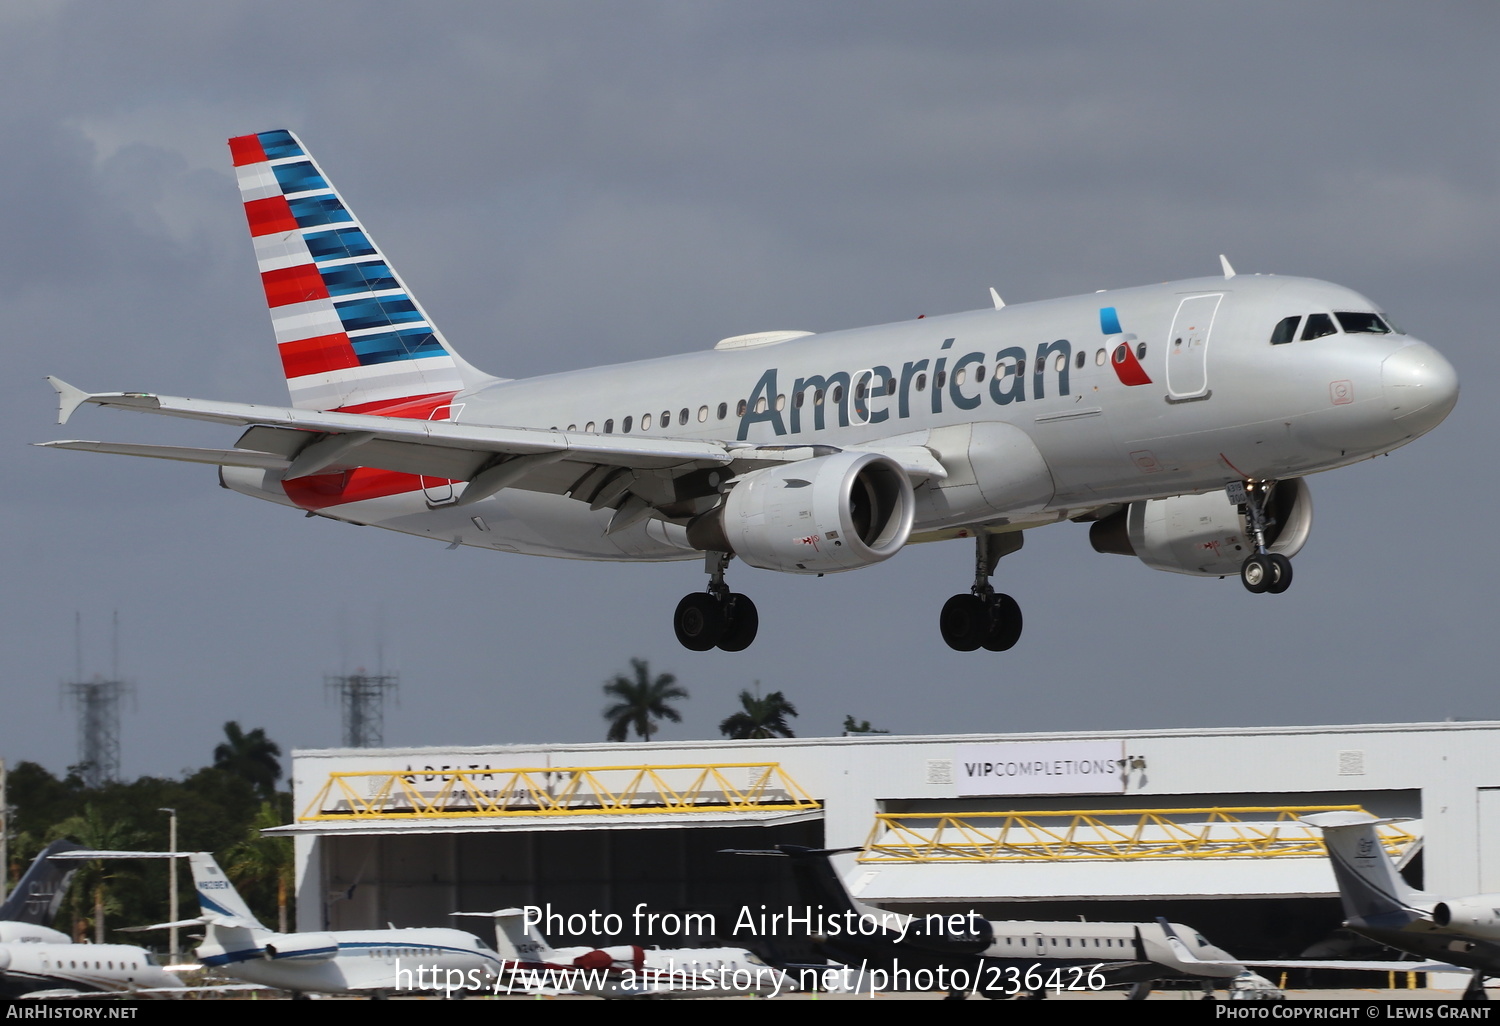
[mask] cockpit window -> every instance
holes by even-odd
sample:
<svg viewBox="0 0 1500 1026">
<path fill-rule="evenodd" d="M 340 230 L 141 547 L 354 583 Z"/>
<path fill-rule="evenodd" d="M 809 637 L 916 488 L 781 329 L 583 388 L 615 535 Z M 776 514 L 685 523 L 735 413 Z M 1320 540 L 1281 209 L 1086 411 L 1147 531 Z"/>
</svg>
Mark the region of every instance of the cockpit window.
<svg viewBox="0 0 1500 1026">
<path fill-rule="evenodd" d="M 1308 316 L 1306 324 L 1301 336 L 1302 340 L 1309 340 L 1319 338 L 1336 333 L 1337 329 L 1334 325 L 1332 317 L 1328 314 L 1316 313 Z"/>
<path fill-rule="evenodd" d="M 1336 312 L 1335 315 L 1345 333 L 1358 333 L 1385 334 L 1390 333 L 1390 329 L 1378 315 L 1372 312 Z"/>
<path fill-rule="evenodd" d="M 1295 340 L 1297 328 L 1301 320 L 1301 315 L 1286 317 L 1278 323 L 1273 331 L 1271 338 L 1271 345 L 1280 345 L 1289 343 Z"/>
</svg>

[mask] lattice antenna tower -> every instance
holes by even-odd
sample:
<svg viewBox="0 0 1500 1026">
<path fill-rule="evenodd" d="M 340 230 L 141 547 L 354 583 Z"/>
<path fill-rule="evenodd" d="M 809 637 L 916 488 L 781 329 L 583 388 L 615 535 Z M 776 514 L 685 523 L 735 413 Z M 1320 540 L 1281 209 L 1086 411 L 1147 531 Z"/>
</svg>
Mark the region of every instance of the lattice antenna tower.
<svg viewBox="0 0 1500 1026">
<path fill-rule="evenodd" d="M 63 685 L 64 694 L 73 700 L 77 715 L 78 745 L 78 762 L 84 784 L 92 789 L 120 778 L 120 707 L 122 698 L 134 694 L 134 685 L 121 679 L 119 673 L 118 612 L 113 617 L 112 668 L 108 680 L 95 673 L 93 680 L 84 680 L 82 668 L 81 615 L 75 613 L 75 679 Z"/>
<path fill-rule="evenodd" d="M 383 745 L 383 717 L 385 696 L 398 690 L 398 676 L 384 673 L 368 674 L 361 667 L 353 673 L 340 675 L 325 675 L 325 691 L 338 694 L 341 709 L 344 746 L 358 748 L 378 747 Z"/>
</svg>

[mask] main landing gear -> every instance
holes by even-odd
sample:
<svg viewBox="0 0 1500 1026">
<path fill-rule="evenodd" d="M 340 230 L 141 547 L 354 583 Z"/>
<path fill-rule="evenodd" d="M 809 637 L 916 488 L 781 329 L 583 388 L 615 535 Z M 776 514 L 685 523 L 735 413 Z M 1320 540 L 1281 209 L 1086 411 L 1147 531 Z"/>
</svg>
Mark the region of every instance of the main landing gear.
<svg viewBox="0 0 1500 1026">
<path fill-rule="evenodd" d="M 1268 517 L 1266 508 L 1276 482 L 1251 480 L 1244 482 L 1233 482 L 1225 488 L 1230 501 L 1245 507 L 1256 551 L 1242 563 L 1240 575 L 1246 589 L 1255 594 L 1267 593 L 1278 594 L 1286 591 L 1291 584 L 1293 573 L 1290 559 L 1282 554 L 1268 552 L 1265 541 L 1266 530 L 1276 522 Z"/>
<path fill-rule="evenodd" d="M 730 592 L 724 580 L 725 571 L 731 558 L 730 554 L 710 551 L 706 554 L 705 569 L 712 576 L 707 591 L 689 594 L 680 601 L 674 615 L 674 629 L 678 640 L 686 648 L 693 651 L 706 651 L 716 648 L 733 652 L 745 650 L 754 640 L 758 631 L 758 614 L 754 604 L 746 595 Z"/>
<path fill-rule="evenodd" d="M 944 605 L 940 615 L 940 628 L 944 641 L 954 650 L 968 652 L 982 648 L 996 652 L 1008 650 L 1016 644 L 1022 632 L 1023 620 L 1019 605 L 1011 596 L 995 592 L 989 581 L 1000 558 L 1021 548 L 1025 539 L 1020 531 L 996 535 L 981 530 L 976 537 L 976 562 L 975 581 L 968 594 L 953 595 Z"/>
</svg>

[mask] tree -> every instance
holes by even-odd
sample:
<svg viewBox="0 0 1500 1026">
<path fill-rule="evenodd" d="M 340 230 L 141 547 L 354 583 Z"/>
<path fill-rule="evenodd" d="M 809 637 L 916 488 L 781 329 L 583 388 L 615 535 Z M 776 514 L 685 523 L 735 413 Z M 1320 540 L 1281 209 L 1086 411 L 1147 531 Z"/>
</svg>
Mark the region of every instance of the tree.
<svg viewBox="0 0 1500 1026">
<path fill-rule="evenodd" d="M 263 800 L 268 800 L 275 792 L 277 780 L 282 776 L 281 749 L 267 737 L 263 728 L 256 728 L 248 733 L 244 733 L 236 721 L 229 721 L 223 726 L 227 740 L 214 748 L 214 767 L 240 777 L 250 783 Z"/>
<path fill-rule="evenodd" d="M 890 731 L 873 728 L 869 720 L 855 721 L 853 714 L 845 716 L 842 729 L 844 735 L 873 734 L 886 734 Z"/>
<path fill-rule="evenodd" d="M 603 716 L 609 723 L 607 741 L 624 741 L 632 728 L 639 738 L 649 741 L 658 728 L 656 720 L 663 719 L 676 723 L 681 721 L 681 716 L 669 703 L 689 697 L 688 691 L 678 685 L 673 674 L 661 674 L 652 679 L 647 660 L 631 658 L 634 679 L 619 673 L 603 686 L 604 695 L 617 701 L 604 709 Z"/>
<path fill-rule="evenodd" d="M 264 836 L 263 831 L 283 825 L 283 815 L 275 802 L 267 801 L 262 803 L 254 821 L 243 839 L 226 853 L 226 872 L 234 878 L 242 892 L 268 889 L 274 885 L 278 914 L 278 931 L 285 934 L 288 929 L 288 897 L 294 873 L 293 843 L 290 837 Z"/>
<path fill-rule="evenodd" d="M 73 926 L 72 932 L 75 942 L 82 942 L 92 912 L 95 944 L 105 944 L 105 914 L 120 912 L 120 903 L 109 892 L 109 885 L 119 874 L 101 859 L 84 862 L 74 880 L 68 900 Z M 130 850 L 139 843 L 139 834 L 122 820 L 108 818 L 93 803 L 84 805 L 83 813 L 64 820 L 54 826 L 52 839 L 71 838 L 86 848 L 98 851 Z"/>
<path fill-rule="evenodd" d="M 721 722 L 719 729 L 725 737 L 733 739 L 762 739 L 780 736 L 789 738 L 795 736 L 787 721 L 788 717 L 797 717 L 797 711 L 780 691 L 771 692 L 763 698 L 758 695 L 758 681 L 756 693 L 746 690 L 741 691 L 739 697 L 742 709 Z"/>
</svg>

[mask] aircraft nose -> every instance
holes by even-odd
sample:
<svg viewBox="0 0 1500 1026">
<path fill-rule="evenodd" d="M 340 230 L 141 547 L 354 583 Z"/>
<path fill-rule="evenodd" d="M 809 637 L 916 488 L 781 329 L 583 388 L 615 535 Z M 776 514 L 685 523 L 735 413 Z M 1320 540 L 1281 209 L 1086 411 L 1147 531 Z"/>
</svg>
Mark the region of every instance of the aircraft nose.
<svg viewBox="0 0 1500 1026">
<path fill-rule="evenodd" d="M 1397 424 L 1410 431 L 1413 436 L 1427 432 L 1441 422 L 1455 406 L 1459 390 L 1456 373 L 1451 364 L 1431 346 L 1421 342 L 1415 342 L 1394 352 L 1382 364 L 1382 381 L 1384 392 Z"/>
</svg>

